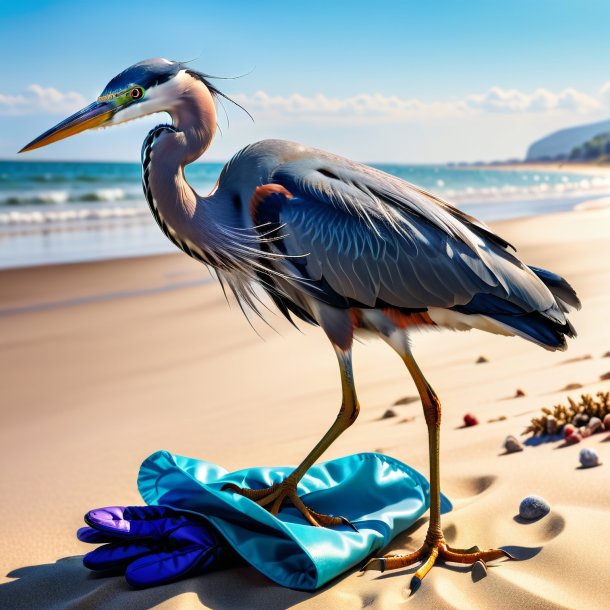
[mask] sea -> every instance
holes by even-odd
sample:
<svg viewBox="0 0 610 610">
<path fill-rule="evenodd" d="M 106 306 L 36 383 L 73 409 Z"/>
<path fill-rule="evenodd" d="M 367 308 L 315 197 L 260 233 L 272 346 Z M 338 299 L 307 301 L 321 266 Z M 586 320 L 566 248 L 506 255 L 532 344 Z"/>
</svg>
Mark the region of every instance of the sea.
<svg viewBox="0 0 610 610">
<path fill-rule="evenodd" d="M 141 184 L 141 169 L 138 163 L 0 161 L 0 269 L 159 254 L 175 251 L 175 246 L 169 242 L 157 227 L 144 200 Z M 378 168 L 429 190 L 483 221 L 490 221 L 565 211 L 585 200 L 610 194 L 610 173 L 577 173 L 554 171 L 494 169 L 466 166 L 377 164 Z M 186 167 L 187 178 L 198 193 L 207 194 L 214 186 L 222 168 L 222 163 L 196 163 Z"/>
</svg>

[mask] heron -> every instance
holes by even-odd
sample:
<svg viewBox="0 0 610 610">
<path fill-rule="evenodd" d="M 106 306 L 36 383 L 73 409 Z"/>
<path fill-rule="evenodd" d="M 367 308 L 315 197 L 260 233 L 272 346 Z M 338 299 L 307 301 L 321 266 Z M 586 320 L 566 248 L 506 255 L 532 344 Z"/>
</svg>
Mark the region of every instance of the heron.
<svg viewBox="0 0 610 610">
<path fill-rule="evenodd" d="M 19 152 L 30 151 L 89 129 L 108 127 L 159 112 L 170 114 L 171 123 L 158 125 L 149 132 L 142 146 L 142 181 L 145 198 L 160 229 L 180 250 L 210 268 L 243 308 L 264 315 L 262 296 L 266 294 L 288 321 L 299 320 L 322 328 L 337 356 L 343 398 L 335 420 L 317 444 L 283 482 L 264 489 L 229 488 L 226 493 L 239 493 L 276 514 L 287 504 L 292 504 L 313 527 L 350 526 L 345 517 L 321 514 L 305 504 L 297 492 L 297 482 L 334 441 L 355 422 L 360 410 L 352 367 L 352 344 L 360 334 L 379 337 L 399 355 L 419 392 L 428 433 L 430 499 L 428 529 L 422 546 L 413 553 L 372 558 L 363 569 L 386 570 L 420 564 L 409 584 L 413 592 L 438 559 L 465 564 L 511 557 L 506 550 L 450 547 L 442 533 L 440 507 L 440 450 L 441 402 L 416 361 L 409 340 L 414 331 L 425 328 L 476 329 L 501 335 L 518 336 L 549 350 L 563 350 L 575 331 L 565 314 L 581 305 L 569 282 L 552 272 L 522 263 L 513 246 L 481 222 L 428 191 L 375 168 L 298 143 L 276 139 L 260 140 L 241 149 L 223 168 L 214 191 L 203 197 L 186 180 L 184 168 L 202 156 L 211 144 L 217 130 L 217 103 L 227 97 L 213 82 L 214 78 L 181 62 L 155 58 L 134 64 L 110 80 L 98 99 L 33 140 Z"/>
</svg>

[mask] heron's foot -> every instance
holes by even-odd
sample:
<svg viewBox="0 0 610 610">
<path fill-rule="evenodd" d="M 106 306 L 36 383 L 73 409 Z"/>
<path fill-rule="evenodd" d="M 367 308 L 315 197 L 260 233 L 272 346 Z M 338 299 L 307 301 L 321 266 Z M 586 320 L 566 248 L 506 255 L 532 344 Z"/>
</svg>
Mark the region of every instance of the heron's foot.
<svg viewBox="0 0 610 610">
<path fill-rule="evenodd" d="M 481 551 L 477 546 L 467 549 L 457 549 L 449 546 L 442 536 L 435 539 L 428 535 L 423 545 L 415 552 L 403 555 L 389 555 L 382 557 L 370 559 L 360 571 L 376 570 L 382 572 L 389 570 L 407 567 L 419 561 L 424 561 L 411 579 L 409 587 L 411 595 L 420 587 L 422 580 L 439 559 L 445 561 L 466 564 L 473 564 L 481 561 L 485 566 L 486 562 L 502 558 L 514 559 L 509 553 L 501 549 L 495 549 Z"/>
<path fill-rule="evenodd" d="M 250 499 L 260 505 L 267 508 L 271 514 L 277 515 L 286 500 L 293 504 L 311 525 L 318 527 L 329 527 L 341 525 L 347 525 L 357 532 L 357 528 L 346 518 L 342 516 L 332 516 L 319 513 L 308 507 L 304 503 L 297 494 L 296 488 L 296 484 L 289 477 L 281 483 L 277 484 L 270 487 L 261 489 L 255 489 L 243 488 L 231 483 L 226 484 L 222 490 L 230 490 Z"/>
</svg>

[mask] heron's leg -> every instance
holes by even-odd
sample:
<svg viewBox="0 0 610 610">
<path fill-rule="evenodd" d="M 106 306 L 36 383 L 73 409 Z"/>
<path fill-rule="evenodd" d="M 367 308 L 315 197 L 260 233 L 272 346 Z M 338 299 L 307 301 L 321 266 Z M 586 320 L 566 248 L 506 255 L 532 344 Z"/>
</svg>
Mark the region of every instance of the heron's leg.
<svg viewBox="0 0 610 610">
<path fill-rule="evenodd" d="M 440 501 L 440 442 L 441 404 L 436 394 L 425 378 L 410 352 L 406 350 L 401 356 L 414 381 L 421 399 L 428 432 L 430 479 L 430 518 L 427 532 L 423 545 L 415 552 L 405 555 L 393 555 L 369 560 L 362 570 L 376 570 L 383 571 L 390 569 L 403 568 L 423 559 L 423 563 L 411 579 L 410 590 L 414 593 L 419 587 L 422 580 L 439 558 L 448 561 L 467 564 L 472 564 L 478 561 L 489 561 L 510 556 L 507 552 L 499 549 L 482 551 L 477 547 L 466 549 L 453 549 L 446 544 L 441 526 Z"/>
<path fill-rule="evenodd" d="M 344 350 L 335 345 L 340 370 L 342 387 L 342 404 L 335 421 L 326 433 L 300 464 L 283 482 L 264 489 L 251 490 L 239 487 L 233 484 L 226 485 L 224 489 L 229 489 L 255 501 L 260 505 L 268 507 L 272 514 L 277 514 L 285 500 L 289 500 L 313 526 L 330 526 L 342 524 L 352 525 L 343 517 L 335 517 L 318 513 L 305 505 L 302 500 L 298 497 L 296 489 L 299 481 L 307 471 L 333 442 L 349 427 L 353 424 L 359 414 L 359 408 L 354 385 L 352 366 L 352 355 L 351 348 Z"/>
</svg>

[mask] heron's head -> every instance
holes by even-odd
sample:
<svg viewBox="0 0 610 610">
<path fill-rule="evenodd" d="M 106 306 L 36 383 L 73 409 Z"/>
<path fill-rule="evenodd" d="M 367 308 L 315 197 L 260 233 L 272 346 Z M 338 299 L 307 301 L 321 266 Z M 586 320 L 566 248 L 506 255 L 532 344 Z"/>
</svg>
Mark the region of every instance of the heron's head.
<svg viewBox="0 0 610 610">
<path fill-rule="evenodd" d="M 128 68 L 110 80 L 96 101 L 67 118 L 32 141 L 19 152 L 25 152 L 39 148 L 89 129 L 108 127 L 159 112 L 173 112 L 186 95 L 192 95 L 194 88 L 210 107 L 210 120 L 215 128 L 215 118 L 213 98 L 224 95 L 207 80 L 206 75 L 187 68 L 185 64 L 160 58 L 154 58 L 139 62 Z"/>
</svg>

